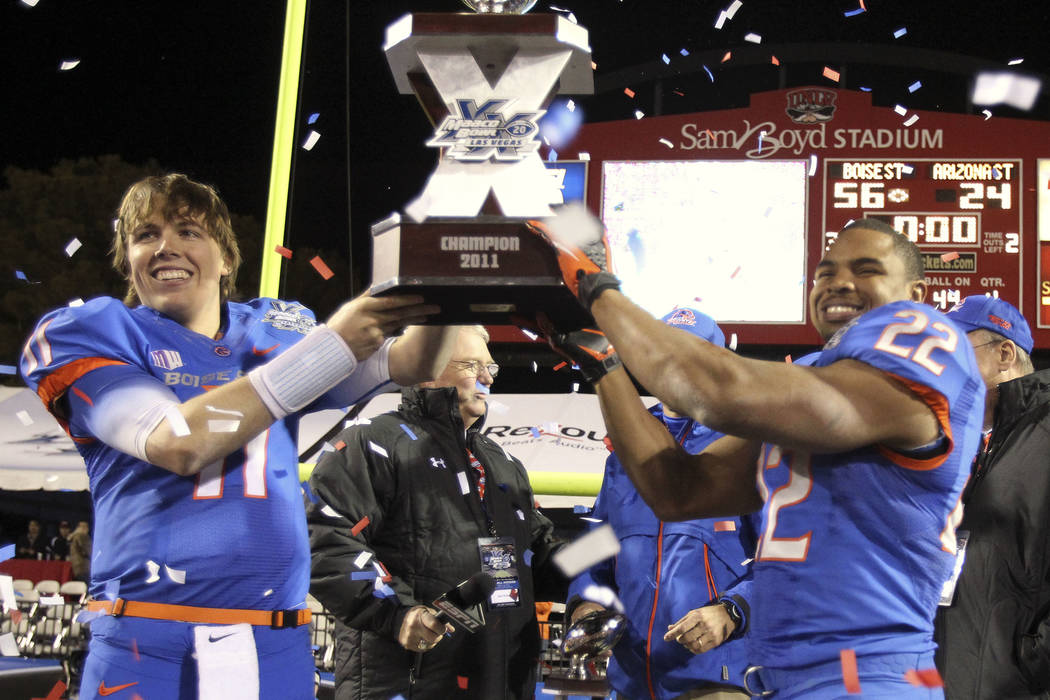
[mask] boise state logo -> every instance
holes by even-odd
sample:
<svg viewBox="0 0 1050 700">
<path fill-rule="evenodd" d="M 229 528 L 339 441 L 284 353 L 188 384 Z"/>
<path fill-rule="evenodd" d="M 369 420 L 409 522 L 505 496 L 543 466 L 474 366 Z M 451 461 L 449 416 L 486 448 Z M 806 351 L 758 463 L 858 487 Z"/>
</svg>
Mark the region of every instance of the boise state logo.
<svg viewBox="0 0 1050 700">
<path fill-rule="evenodd" d="M 296 302 L 288 302 L 277 300 L 271 300 L 271 309 L 266 312 L 262 319 L 262 323 L 267 323 L 279 330 L 294 331 L 304 335 L 310 331 L 316 324 L 315 320 L 305 313 L 306 309 L 303 305 Z"/>
<path fill-rule="evenodd" d="M 835 103 L 837 95 L 834 91 L 822 88 L 810 87 L 788 92 L 786 96 L 787 102 L 786 113 L 794 123 L 803 124 L 816 124 L 830 121 L 833 117 L 836 108 Z"/>
<path fill-rule="evenodd" d="M 686 326 L 695 327 L 697 322 L 695 314 L 689 309 L 682 308 L 675 310 L 666 322 L 668 325 L 681 326 Z"/>
</svg>

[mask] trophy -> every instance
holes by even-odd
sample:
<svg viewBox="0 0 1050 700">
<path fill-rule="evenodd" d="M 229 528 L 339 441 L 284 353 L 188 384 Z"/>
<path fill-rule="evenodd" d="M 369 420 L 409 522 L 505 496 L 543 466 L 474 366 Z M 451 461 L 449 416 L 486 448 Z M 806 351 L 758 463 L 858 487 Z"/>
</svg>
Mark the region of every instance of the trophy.
<svg viewBox="0 0 1050 700">
<path fill-rule="evenodd" d="M 560 188 L 539 157 L 539 120 L 556 93 L 589 94 L 594 91 L 587 30 L 557 14 L 511 14 L 527 10 L 536 0 L 463 0 L 479 13 L 418 13 L 406 15 L 387 27 L 384 50 L 400 93 L 415 94 L 435 128 L 427 146 L 440 149 L 438 163 L 420 195 L 400 212 L 373 226 L 373 294 L 419 294 L 442 310 L 430 323 L 508 324 L 516 317 L 531 319 L 542 309 L 556 328 L 570 330 L 593 322 L 563 282 L 554 250 L 526 227 L 525 221 L 552 216 L 551 206 L 563 203 Z"/>
<path fill-rule="evenodd" d="M 598 664 L 598 657 L 616 645 L 626 630 L 627 623 L 624 615 L 614 610 L 597 610 L 581 617 L 568 628 L 561 643 L 561 653 L 570 658 L 570 668 L 567 676 L 551 675 L 544 683 L 544 691 L 557 695 L 605 695 L 608 691 L 603 664 Z"/>
</svg>

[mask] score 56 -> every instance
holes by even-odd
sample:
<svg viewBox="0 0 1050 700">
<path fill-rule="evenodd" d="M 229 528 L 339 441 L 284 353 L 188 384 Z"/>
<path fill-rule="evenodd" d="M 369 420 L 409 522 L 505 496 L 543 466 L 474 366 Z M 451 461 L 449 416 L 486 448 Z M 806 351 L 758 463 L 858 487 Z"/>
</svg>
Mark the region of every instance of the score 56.
<svg viewBox="0 0 1050 700">
<path fill-rule="evenodd" d="M 851 182 L 846 182 L 835 182 L 833 186 L 834 208 L 855 209 L 859 208 L 870 209 L 885 209 L 885 202 L 884 183 L 875 181 Z"/>
</svg>

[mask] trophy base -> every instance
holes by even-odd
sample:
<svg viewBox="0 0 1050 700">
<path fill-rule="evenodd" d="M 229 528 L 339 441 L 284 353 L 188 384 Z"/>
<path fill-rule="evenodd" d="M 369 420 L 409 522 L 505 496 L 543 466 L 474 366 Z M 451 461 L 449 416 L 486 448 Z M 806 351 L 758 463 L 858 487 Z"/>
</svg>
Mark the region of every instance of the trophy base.
<svg viewBox="0 0 1050 700">
<path fill-rule="evenodd" d="M 421 295 L 427 302 L 440 306 L 441 312 L 427 321 L 433 325 L 476 323 L 487 325 L 519 325 L 536 322 L 537 315 L 543 312 L 557 330 L 565 332 L 595 324 L 564 283 L 554 250 L 543 240 L 528 230 L 523 222 L 490 215 L 467 219 L 428 219 L 425 223 L 389 222 L 374 225 L 373 276 L 372 293 L 377 296 L 400 294 Z"/>
<path fill-rule="evenodd" d="M 543 692 L 550 695 L 561 696 L 569 696 L 573 695 L 580 696 L 605 697 L 610 693 L 611 689 L 605 678 L 587 679 L 579 679 L 556 675 L 551 675 L 544 680 Z"/>
</svg>

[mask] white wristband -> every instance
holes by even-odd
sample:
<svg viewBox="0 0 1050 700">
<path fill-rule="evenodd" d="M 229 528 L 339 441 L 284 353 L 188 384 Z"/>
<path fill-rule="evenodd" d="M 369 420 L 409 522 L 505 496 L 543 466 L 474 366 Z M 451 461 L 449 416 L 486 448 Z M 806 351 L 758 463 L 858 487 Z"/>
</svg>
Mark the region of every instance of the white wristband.
<svg viewBox="0 0 1050 700">
<path fill-rule="evenodd" d="M 274 417 L 279 420 L 290 414 L 303 409 L 351 374 L 358 363 L 351 349 L 338 333 L 320 323 L 299 342 L 269 362 L 249 372 L 248 377 L 255 391 Z"/>
</svg>

